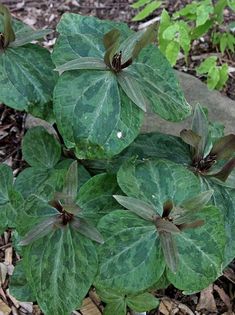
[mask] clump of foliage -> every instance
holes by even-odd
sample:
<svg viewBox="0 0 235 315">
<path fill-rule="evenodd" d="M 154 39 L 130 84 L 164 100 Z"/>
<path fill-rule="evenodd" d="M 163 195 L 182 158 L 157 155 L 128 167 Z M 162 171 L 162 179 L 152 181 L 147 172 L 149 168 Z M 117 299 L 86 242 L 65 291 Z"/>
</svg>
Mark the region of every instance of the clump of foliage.
<svg viewBox="0 0 235 315">
<path fill-rule="evenodd" d="M 228 51 L 234 52 L 235 44 L 235 37 L 231 27 L 224 29 L 223 25 L 224 19 L 224 10 L 227 6 L 231 10 L 235 10 L 235 2 L 232 0 L 220 0 L 213 2 L 210 0 L 205 0 L 201 1 L 194 1 L 170 16 L 166 10 L 163 10 L 161 14 L 158 32 L 158 41 L 160 50 L 166 57 L 173 67 L 176 63 L 181 50 L 184 54 L 186 63 L 194 41 L 199 39 L 207 34 L 210 42 L 211 39 L 211 44 L 219 49 L 222 54 Z M 208 75 L 208 87 L 211 89 L 222 89 L 228 78 L 228 67 L 227 63 L 223 63 L 219 68 L 216 64 L 210 72 L 207 71 L 203 73 Z M 153 3 L 159 3 L 158 8 L 163 4 L 159 1 L 143 1 L 139 0 L 131 6 L 138 9 L 140 6 L 145 6 L 143 10 L 133 19 L 134 21 L 143 19 L 150 15 L 155 9 Z M 149 10 L 150 4 L 153 10 Z M 201 65 L 203 68 L 204 64 L 205 60 Z"/>
<path fill-rule="evenodd" d="M 144 112 L 149 106 L 153 112 L 170 121 L 179 121 L 190 115 L 191 108 L 184 98 L 170 65 L 153 42 L 156 30 L 155 25 L 146 30 L 135 33 L 124 24 L 73 14 L 64 14 L 57 28 L 59 35 L 52 54 L 39 46 L 28 42 L 47 34 L 40 31 L 35 33 L 18 21 L 11 21 L 9 10 L 1 6 L 4 21 L 0 24 L 2 43 L 0 55 L 2 89 L 0 93 L 0 101 L 11 107 L 27 111 L 55 123 L 58 131 L 56 135 L 39 126 L 28 130 L 22 141 L 22 153 L 27 166 L 14 180 L 11 168 L 4 164 L 0 164 L 0 230 L 11 229 L 15 249 L 21 257 L 10 280 L 10 293 L 20 300 L 37 302 L 45 315 L 65 315 L 80 307 L 90 288 L 94 287 L 105 304 L 104 315 L 124 315 L 131 309 L 138 312 L 150 310 L 158 306 L 158 300 L 152 293 L 155 289 L 172 284 L 186 294 L 202 290 L 220 276 L 224 268 L 235 256 L 235 242 L 233 238 L 235 227 L 235 202 L 234 167 L 235 135 L 224 136 L 222 126 L 209 122 L 205 112 L 200 105 L 195 108 L 191 130 L 183 130 L 180 138 L 159 133 L 139 134 Z M 31 62 L 31 58 L 42 60 L 36 65 Z M 21 36 L 24 29 L 24 43 Z M 55 67 L 59 77 L 54 74 Z M 17 37 L 21 44 L 17 46 Z"/>
</svg>

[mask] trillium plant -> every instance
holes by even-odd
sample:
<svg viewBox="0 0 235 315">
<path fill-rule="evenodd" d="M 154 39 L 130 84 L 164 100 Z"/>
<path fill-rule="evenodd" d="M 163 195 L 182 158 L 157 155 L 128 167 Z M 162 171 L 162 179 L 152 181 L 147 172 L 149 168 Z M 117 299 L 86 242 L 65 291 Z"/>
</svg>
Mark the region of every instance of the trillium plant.
<svg viewBox="0 0 235 315">
<path fill-rule="evenodd" d="M 125 315 L 129 312 L 144 312 L 157 308 L 159 301 L 154 294 L 157 289 L 172 285 L 186 294 L 198 292 L 216 280 L 235 256 L 235 172 L 235 134 L 225 135 L 221 124 L 209 122 L 206 109 L 199 105 L 193 109 L 191 129 L 185 129 L 177 136 L 158 133 L 141 134 L 140 129 L 147 109 L 169 121 L 180 121 L 191 115 L 191 107 L 185 99 L 171 67 L 154 43 L 156 36 L 156 26 L 137 32 L 130 30 L 127 25 L 76 14 L 64 14 L 57 27 L 58 37 L 52 53 L 34 42 L 52 32 L 48 30 L 36 31 L 12 18 L 8 9 L 0 4 L 0 101 L 12 108 L 30 113 L 45 120 L 51 125 L 50 129 L 38 126 L 28 130 L 22 141 L 22 155 L 26 166 L 15 178 L 10 167 L 5 164 L 0 164 L 0 232 L 11 229 L 14 248 L 21 258 L 17 263 L 10 281 L 10 294 L 19 300 L 37 302 L 45 315 L 68 315 L 79 309 L 90 290 L 95 290 L 103 303 L 105 315 Z"/>
</svg>

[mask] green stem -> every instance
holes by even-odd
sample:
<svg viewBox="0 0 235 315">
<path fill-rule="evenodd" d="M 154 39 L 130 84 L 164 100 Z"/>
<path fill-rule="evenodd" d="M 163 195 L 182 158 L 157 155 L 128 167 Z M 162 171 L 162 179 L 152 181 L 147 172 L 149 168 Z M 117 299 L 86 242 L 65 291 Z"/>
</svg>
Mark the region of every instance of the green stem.
<svg viewBox="0 0 235 315">
<path fill-rule="evenodd" d="M 9 43 L 14 41 L 15 39 L 15 34 L 12 27 L 12 22 L 11 15 L 9 9 L 5 6 L 1 4 L 0 5 L 0 12 L 4 17 L 4 29 L 3 34 L 4 38 L 3 43 L 3 48 L 6 48 L 9 44 Z"/>
</svg>

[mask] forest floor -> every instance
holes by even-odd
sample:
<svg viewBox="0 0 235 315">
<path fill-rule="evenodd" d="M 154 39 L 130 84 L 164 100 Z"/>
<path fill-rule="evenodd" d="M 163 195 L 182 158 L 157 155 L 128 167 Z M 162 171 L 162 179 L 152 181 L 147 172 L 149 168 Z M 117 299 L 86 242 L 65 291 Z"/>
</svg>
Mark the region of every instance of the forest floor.
<svg viewBox="0 0 235 315">
<path fill-rule="evenodd" d="M 87 15 L 93 15 L 102 19 L 109 19 L 126 22 L 135 30 L 142 24 L 160 15 L 161 8 L 141 23 L 131 22 L 131 18 L 138 12 L 130 7 L 133 1 L 123 0 L 69 0 L 65 1 L 59 0 L 5 0 L 1 3 L 8 5 L 14 16 L 20 19 L 34 28 L 44 28 L 48 27 L 54 29 L 60 18 L 64 12 L 72 12 Z M 200 293 L 186 296 L 172 286 L 164 290 L 157 291 L 156 296 L 160 298 L 161 302 L 160 307 L 156 310 L 149 312 L 149 315 L 171 315 L 176 314 L 181 315 L 209 315 L 213 314 L 224 315 L 234 315 L 235 305 L 235 261 L 224 271 L 224 275 L 208 288 Z M 25 132 L 25 122 L 26 114 L 18 112 L 8 108 L 4 104 L 0 104 L 0 162 L 4 162 L 12 167 L 16 176 L 23 166 L 20 148 L 22 138 Z M 21 304 L 8 294 L 8 276 L 3 276 L 2 265 L 3 263 L 9 267 L 6 273 L 11 274 L 16 257 L 11 245 L 10 236 L 10 232 L 6 232 L 0 239 L 0 288 L 0 314 L 6 315 L 13 314 L 41 314 L 37 306 L 25 303 Z M 203 41 L 196 42 L 190 54 L 188 64 L 181 58 L 177 63 L 176 68 L 182 71 L 187 72 L 196 76 L 195 67 L 207 56 L 214 54 L 218 55 L 218 51 L 209 45 L 206 36 Z M 235 100 L 235 72 L 231 72 L 226 86 L 221 93 Z M 171 13 L 183 7 L 192 1 L 176 0 L 178 1 L 165 1 L 164 7 Z M 52 48 L 55 42 L 55 34 L 49 35 L 43 43 L 48 49 Z M 235 68 L 235 56 L 227 53 L 224 58 L 225 58 L 231 68 Z M 225 22 L 235 21 L 235 16 L 228 11 L 225 11 Z M 93 315 L 100 314 L 98 308 L 102 311 L 102 303 L 97 309 L 97 313 L 87 312 L 84 311 L 83 315 Z"/>
</svg>

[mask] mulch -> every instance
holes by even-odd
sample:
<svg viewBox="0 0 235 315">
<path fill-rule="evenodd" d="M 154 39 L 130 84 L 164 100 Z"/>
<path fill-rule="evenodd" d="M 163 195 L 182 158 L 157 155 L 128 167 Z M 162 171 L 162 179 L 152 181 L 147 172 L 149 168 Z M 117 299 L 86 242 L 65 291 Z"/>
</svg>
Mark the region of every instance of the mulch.
<svg viewBox="0 0 235 315">
<path fill-rule="evenodd" d="M 69 0 L 65 1 L 57 0 L 5 0 L 1 2 L 9 6 L 13 14 L 34 28 L 43 28 L 48 27 L 54 29 L 63 13 L 68 12 L 72 12 L 87 15 L 92 15 L 102 18 L 127 22 L 132 28 L 137 29 L 139 24 L 130 21 L 137 12 L 129 6 L 134 1 L 122 0 Z M 178 290 L 171 286 L 164 290 L 159 290 L 154 294 L 161 299 L 160 307 L 156 310 L 148 313 L 151 315 L 171 315 L 176 314 L 181 315 L 210 315 L 215 314 L 222 315 L 231 315 L 235 308 L 235 263 L 233 261 L 225 271 L 223 276 L 208 288 L 200 293 L 189 296 L 185 296 Z M 20 148 L 22 138 L 25 132 L 25 124 L 26 114 L 9 108 L 0 103 L 0 163 L 4 162 L 13 168 L 14 175 L 17 175 L 24 165 Z M 36 305 L 19 302 L 9 295 L 8 288 L 9 277 L 13 271 L 15 261 L 19 258 L 12 249 L 11 236 L 11 231 L 6 231 L 0 238 L 0 314 L 35 314 L 42 314 Z M 190 61 L 187 65 L 183 59 L 180 59 L 176 66 L 177 69 L 187 72 L 196 76 L 195 68 L 206 55 L 213 53 L 218 53 L 215 48 L 210 46 L 206 38 L 202 41 L 195 42 L 189 59 Z M 73 314 L 94 315 L 101 314 L 102 304 L 96 307 L 97 303 L 91 297 L 86 301 L 82 313 L 77 312 Z M 222 93 L 235 100 L 235 73 L 231 73 L 227 84 Z M 178 1 L 165 1 L 165 5 L 171 13 L 192 1 L 176 0 Z M 231 67 L 235 67 L 235 56 L 227 53 L 220 62 L 228 61 Z M 54 35 L 49 35 L 43 45 L 51 49 L 56 41 Z M 225 22 L 235 20 L 235 16 L 229 12 L 225 12 Z M 144 22 L 152 19 L 160 13 L 158 9 L 156 13 L 147 18 Z"/>
</svg>

